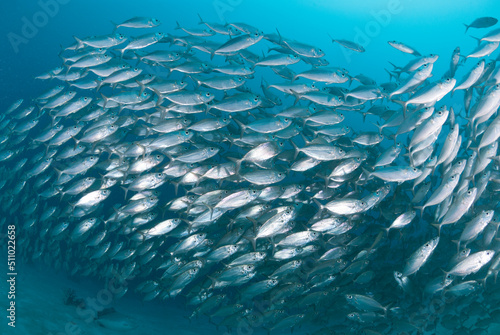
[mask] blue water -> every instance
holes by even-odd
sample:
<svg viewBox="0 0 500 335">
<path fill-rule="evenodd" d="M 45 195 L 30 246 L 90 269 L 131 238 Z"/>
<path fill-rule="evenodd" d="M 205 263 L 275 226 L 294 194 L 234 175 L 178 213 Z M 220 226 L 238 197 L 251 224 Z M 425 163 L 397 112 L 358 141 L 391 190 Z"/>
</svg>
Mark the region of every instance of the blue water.
<svg viewBox="0 0 500 335">
<path fill-rule="evenodd" d="M 0 6 L 1 17 L 0 24 L 1 51 L 0 62 L 0 110 L 5 110 L 14 100 L 34 98 L 49 88 L 47 82 L 34 80 L 35 76 L 61 65 L 61 60 L 57 56 L 61 49 L 74 43 L 73 35 L 81 37 L 111 33 L 113 26 L 110 21 L 121 22 L 133 16 L 154 16 L 163 23 L 153 30 L 173 34 L 179 34 L 179 30 L 174 30 L 177 21 L 184 27 L 198 27 L 198 12 L 206 22 L 244 22 L 259 28 L 265 33 L 280 32 L 284 37 L 307 43 L 322 48 L 331 66 L 346 68 L 351 75 L 361 74 L 371 77 L 379 83 L 390 81 L 385 69 L 393 69 L 388 61 L 401 66 L 407 63 L 413 56 L 402 53 L 389 45 L 386 41 L 395 40 L 403 42 L 417 49 L 423 55 L 432 53 L 441 56 L 434 66 L 432 81 L 437 80 L 448 70 L 451 53 L 459 45 L 463 55 L 468 54 L 476 45 L 476 41 L 469 36 L 481 36 L 486 30 L 471 29 L 465 35 L 463 23 L 470 23 L 477 17 L 494 15 L 500 12 L 500 2 L 491 0 L 478 2 L 443 0 L 406 1 L 402 0 L 299 1 L 245 0 L 177 1 L 108 1 L 49 0 L 37 2 L 3 2 Z M 351 40 L 360 44 L 366 49 L 366 53 L 356 53 L 331 42 L 328 33 L 335 38 Z M 206 331 L 200 331 L 194 324 L 179 323 L 197 332 L 215 334 L 223 333 L 210 328 L 203 320 Z M 477 60 L 472 59 L 459 69 L 456 78 L 460 79 Z M 357 130 L 376 130 L 369 123 L 357 124 Z M 448 96 L 437 105 L 457 103 Z M 352 125 L 361 118 L 354 114 L 346 123 Z M 122 32 L 138 34 L 125 28 Z M 179 316 L 188 314 L 182 311 Z"/>
</svg>

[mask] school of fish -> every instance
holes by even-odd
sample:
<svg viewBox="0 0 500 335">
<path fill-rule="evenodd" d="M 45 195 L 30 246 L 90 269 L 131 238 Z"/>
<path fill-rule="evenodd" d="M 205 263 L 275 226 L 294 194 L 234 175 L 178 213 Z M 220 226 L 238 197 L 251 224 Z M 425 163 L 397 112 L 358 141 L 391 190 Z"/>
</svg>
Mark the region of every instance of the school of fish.
<svg viewBox="0 0 500 335">
<path fill-rule="evenodd" d="M 117 277 L 130 284 L 114 294 L 117 299 L 130 289 L 140 293 L 145 301 L 177 299 L 187 303 L 189 320 L 208 317 L 217 329 L 237 332 L 243 326 L 274 333 L 290 331 L 311 334 L 422 334 L 442 326 L 456 334 L 484 334 L 493 323 L 500 323 L 500 290 L 496 281 L 500 266 L 500 245 L 498 240 L 500 185 L 498 142 L 500 135 L 500 71 L 491 55 L 500 44 L 500 29 L 491 30 L 478 39 L 478 47 L 463 55 L 459 46 L 452 53 L 447 73 L 432 72 L 435 61 L 448 62 L 449 55 L 420 54 L 416 49 L 396 40 L 387 43 L 408 55 L 408 64 L 393 65 L 386 83 L 331 65 L 321 48 L 241 23 L 217 24 L 200 20 L 198 28 L 175 25 L 175 34 L 162 33 L 159 19 L 136 17 L 119 24 L 106 36 L 75 37 L 76 43 L 60 51 L 63 65 L 36 77 L 47 82 L 47 90 L 38 96 L 17 100 L 0 115 L 1 225 L 16 224 L 18 253 L 26 262 L 43 262 L 74 275 L 108 279 Z M 493 26 L 497 19 L 482 18 L 465 27 L 477 29 Z M 330 38 L 341 47 L 364 53 L 361 44 Z M 357 115 L 364 123 L 362 132 L 348 121 Z M 453 106 L 439 102 L 444 98 L 453 100 Z M 468 322 L 478 315 L 480 322 Z"/>
</svg>

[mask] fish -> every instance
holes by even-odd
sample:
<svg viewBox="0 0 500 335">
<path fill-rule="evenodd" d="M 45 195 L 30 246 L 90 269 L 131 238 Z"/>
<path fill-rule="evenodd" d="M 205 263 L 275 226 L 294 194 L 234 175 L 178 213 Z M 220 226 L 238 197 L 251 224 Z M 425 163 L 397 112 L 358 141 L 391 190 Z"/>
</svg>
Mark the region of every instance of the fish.
<svg viewBox="0 0 500 335">
<path fill-rule="evenodd" d="M 462 261 L 453 267 L 450 271 L 446 272 L 446 275 L 459 276 L 464 277 L 474 273 L 480 270 L 484 266 L 491 261 L 495 254 L 495 251 L 491 250 L 483 250 L 470 255 Z"/>
<path fill-rule="evenodd" d="M 405 267 L 402 272 L 402 277 L 407 277 L 413 274 L 419 270 L 428 260 L 434 251 L 438 244 L 440 239 L 439 237 L 435 237 L 424 244 L 413 253 L 408 259 Z"/>
<path fill-rule="evenodd" d="M 414 219 L 416 215 L 416 211 L 412 210 L 401 214 L 394 220 L 390 227 L 386 228 L 386 231 L 388 235 L 390 230 L 391 229 L 395 229 L 395 228 L 399 229 L 404 227 L 408 225 Z"/>
<path fill-rule="evenodd" d="M 493 17 L 481 17 L 476 19 L 469 24 L 463 24 L 466 28 L 465 32 L 466 34 L 469 28 L 487 28 L 495 25 L 498 21 L 499 20 Z"/>
<path fill-rule="evenodd" d="M 339 44 L 345 48 L 349 49 L 356 52 L 361 53 L 365 52 L 365 48 L 361 45 L 351 41 L 342 39 L 332 39 L 334 38 L 330 36 L 332 43 L 336 43 L 335 42 Z"/>
<path fill-rule="evenodd" d="M 450 51 L 451 59 L 445 68 L 433 64 L 443 55 L 420 53 L 405 43 L 390 41 L 389 45 L 414 57 L 389 71 L 389 81 L 327 56 L 327 35 L 310 41 L 284 37 L 278 32 L 265 32 L 250 22 L 213 23 L 199 18 L 199 26 L 174 15 L 168 24 L 149 17 L 135 17 L 114 26 L 117 31 L 78 36 L 54 58 L 56 67 L 42 68 L 34 91 L 10 98 L 0 116 L 0 226 L 15 225 L 19 258 L 27 263 L 47 265 L 76 277 L 108 279 L 116 272 L 138 298 L 159 304 L 186 303 L 184 314 L 191 320 L 210 321 L 219 332 L 231 331 L 246 323 L 271 333 L 301 327 L 312 333 L 431 332 L 450 323 L 447 314 L 456 319 L 476 313 L 477 302 L 494 307 L 498 299 L 490 278 L 498 276 L 497 233 L 500 220 L 496 211 L 499 188 L 498 122 L 499 90 L 495 60 L 483 58 L 496 51 L 499 33 L 495 30 L 484 35 L 475 51 L 460 57 L 461 45 Z M 372 60 L 367 45 L 358 39 L 335 41 L 375 69 L 398 60 L 389 51 Z M 444 312 L 427 306 L 440 299 L 447 302 Z M 116 300 L 128 293 L 126 288 L 112 296 Z M 102 316 L 101 324 L 118 325 Z M 468 58 L 480 58 L 473 65 L 464 61 Z"/>
<path fill-rule="evenodd" d="M 217 48 L 214 53 L 219 54 L 229 53 L 239 51 L 247 48 L 259 42 L 263 37 L 262 33 L 256 32 L 257 33 L 243 35 L 235 37 L 236 38 L 231 39 Z"/>
<path fill-rule="evenodd" d="M 405 102 L 400 103 L 403 105 L 405 114 L 408 104 L 423 104 L 435 102 L 439 101 L 453 89 L 456 83 L 456 79 L 452 78 L 446 78 L 439 81 L 429 85 L 417 91 L 410 99 Z M 400 104 L 399 100 L 396 101 Z"/>
<path fill-rule="evenodd" d="M 483 36 L 480 40 L 481 41 L 496 42 L 500 42 L 500 29 L 497 28 L 489 32 Z"/>
<path fill-rule="evenodd" d="M 159 26 L 161 24 L 160 20 L 156 19 L 157 18 L 143 17 L 134 17 L 132 18 L 127 20 L 122 22 L 123 23 L 118 24 L 111 22 L 114 26 L 114 30 L 115 30 L 120 27 L 135 28 L 135 29 L 140 28 L 151 28 Z"/>
<path fill-rule="evenodd" d="M 403 43 L 396 41 L 388 41 L 388 44 L 397 49 L 405 53 L 411 54 L 415 56 L 421 56 L 421 54 L 415 49 Z"/>
</svg>

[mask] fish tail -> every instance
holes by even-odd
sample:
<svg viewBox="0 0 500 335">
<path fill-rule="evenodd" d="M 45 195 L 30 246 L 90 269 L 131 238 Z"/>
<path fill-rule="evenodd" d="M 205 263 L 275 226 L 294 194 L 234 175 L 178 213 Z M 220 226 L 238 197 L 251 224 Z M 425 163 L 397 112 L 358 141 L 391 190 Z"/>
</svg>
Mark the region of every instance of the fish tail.
<svg viewBox="0 0 500 335">
<path fill-rule="evenodd" d="M 394 102 L 402 106 L 403 108 L 403 112 L 404 118 L 406 118 L 407 104 L 409 103 L 401 100 L 391 100 Z"/>
<path fill-rule="evenodd" d="M 389 227 L 388 228 L 384 228 L 382 229 L 386 232 L 385 233 L 387 239 L 389 237 L 389 233 L 391 228 Z"/>
<path fill-rule="evenodd" d="M 294 107 L 298 102 L 300 100 L 300 96 L 299 93 L 295 92 L 294 90 L 290 89 L 290 90 L 295 98 L 294 105 L 293 103 Z"/>
<path fill-rule="evenodd" d="M 256 243 L 257 239 L 256 234 L 258 226 L 258 222 L 254 219 L 249 217 L 246 217 L 247 219 L 253 223 L 254 236 L 250 236 L 244 235 L 243 237 L 251 243 L 252 243 L 253 249 L 255 252 L 256 250 Z"/>
<path fill-rule="evenodd" d="M 395 303 L 393 302 L 392 302 L 387 305 L 383 307 L 384 313 L 384 315 L 382 316 L 387 317 L 387 313 L 390 307 L 391 306 Z"/>
<path fill-rule="evenodd" d="M 352 84 L 353 80 L 357 80 L 355 77 L 351 76 L 348 75 L 349 79 L 348 78 L 349 82 L 348 86 L 349 88 Z M 345 95 L 344 99 L 346 97 Z"/>
<path fill-rule="evenodd" d="M 137 58 L 137 62 L 135 66 L 136 67 L 138 67 L 141 62 L 143 61 L 143 57 L 139 55 L 134 51 L 134 53 Z"/>
<path fill-rule="evenodd" d="M 101 93 L 101 96 L 104 101 L 103 108 L 105 108 L 107 103 L 109 99 Z"/>
<path fill-rule="evenodd" d="M 300 151 L 300 149 L 291 139 L 290 142 L 294 148 L 295 152 L 294 154 L 294 158 L 295 160 L 298 155 Z"/>
<path fill-rule="evenodd" d="M 232 119 L 238 124 L 238 125 L 241 129 L 241 135 L 242 137 L 246 129 L 246 125 L 244 124 L 240 121 L 235 118 Z M 209 108 L 210 110 L 210 105 Z"/>
<path fill-rule="evenodd" d="M 277 27 L 276 30 L 278 34 L 279 38 L 278 43 L 279 44 L 281 45 L 282 41 L 282 37 Z"/>
<path fill-rule="evenodd" d="M 481 285 L 484 287 L 482 288 L 486 288 L 487 279 L 489 278 L 490 274 L 491 273 L 487 273 L 487 275 L 482 279 L 480 279 L 481 283 Z"/>
<path fill-rule="evenodd" d="M 372 172 L 371 172 L 365 168 L 363 166 L 362 168 L 363 172 L 367 175 L 367 178 L 370 178 L 372 176 Z"/>
<path fill-rule="evenodd" d="M 317 199 L 313 199 L 314 203 L 319 207 L 319 211 L 322 212 L 325 207 L 324 205 L 320 203 Z"/>
<path fill-rule="evenodd" d="M 120 52 L 120 59 L 123 59 L 124 51 L 125 53 L 126 48 L 122 48 L 124 49 L 118 49 L 116 50 Z"/>
<path fill-rule="evenodd" d="M 176 27 L 174 28 L 175 30 L 182 29 L 178 21 L 176 21 Z"/>
<path fill-rule="evenodd" d="M 62 176 L 63 172 L 63 171 L 60 170 L 53 166 L 51 166 L 55 171 L 57 175 L 57 179 L 58 179 Z"/>
<path fill-rule="evenodd" d="M 77 147 L 80 142 L 80 140 L 79 140 L 73 136 L 70 137 L 75 141 L 75 144 L 74 149 L 75 151 Z"/>
<path fill-rule="evenodd" d="M 416 210 L 420 210 L 421 217 L 422 217 L 426 206 L 425 205 L 423 206 L 414 206 L 413 208 Z"/>
<path fill-rule="evenodd" d="M 469 28 L 470 27 L 466 24 L 462 24 L 466 27 L 464 34 L 466 34 Z"/>
<path fill-rule="evenodd" d="M 229 160 L 233 161 L 236 165 L 235 170 L 237 174 L 239 172 L 241 167 L 241 163 L 242 163 L 244 159 L 242 158 L 243 159 L 238 159 L 234 157 L 228 157 Z"/>
<path fill-rule="evenodd" d="M 328 35 L 330 38 L 333 44 L 335 41 L 335 40 L 331 35 L 329 32 Z"/>
<path fill-rule="evenodd" d="M 116 33 L 115 32 L 119 26 L 119 24 L 114 23 L 116 22 L 110 21 L 111 23 L 114 27 L 112 33 Z"/>
</svg>

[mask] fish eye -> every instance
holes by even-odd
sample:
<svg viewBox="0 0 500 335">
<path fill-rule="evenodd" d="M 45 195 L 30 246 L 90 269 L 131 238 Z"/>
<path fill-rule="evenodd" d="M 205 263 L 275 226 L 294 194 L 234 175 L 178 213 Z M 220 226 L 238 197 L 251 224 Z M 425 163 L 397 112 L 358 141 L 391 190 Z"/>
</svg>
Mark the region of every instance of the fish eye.
<svg viewBox="0 0 500 335">
<path fill-rule="evenodd" d="M 162 176 L 162 173 L 158 173 L 157 176 L 159 178 L 163 177 Z"/>
<path fill-rule="evenodd" d="M 415 172 L 419 171 L 415 168 L 412 170 Z"/>
<path fill-rule="evenodd" d="M 189 135 L 189 131 L 185 131 L 185 133 L 184 131 L 185 135 Z"/>
<path fill-rule="evenodd" d="M 140 70 L 136 67 L 135 69 L 134 67 L 134 71 L 138 71 Z"/>
<path fill-rule="evenodd" d="M 469 190 L 467 193 L 469 195 L 473 193 Z"/>
<path fill-rule="evenodd" d="M 257 96 L 256 98 L 255 96 L 254 101 L 257 102 L 258 100 Z"/>
<path fill-rule="evenodd" d="M 345 77 L 345 74 L 343 73 L 340 75 L 343 77 Z"/>
<path fill-rule="evenodd" d="M 208 93 L 207 91 L 206 96 L 209 97 L 210 95 L 209 91 Z"/>
<path fill-rule="evenodd" d="M 347 299 L 352 299 L 353 298 L 352 295 L 347 295 L 347 297 L 346 295 Z"/>
</svg>

